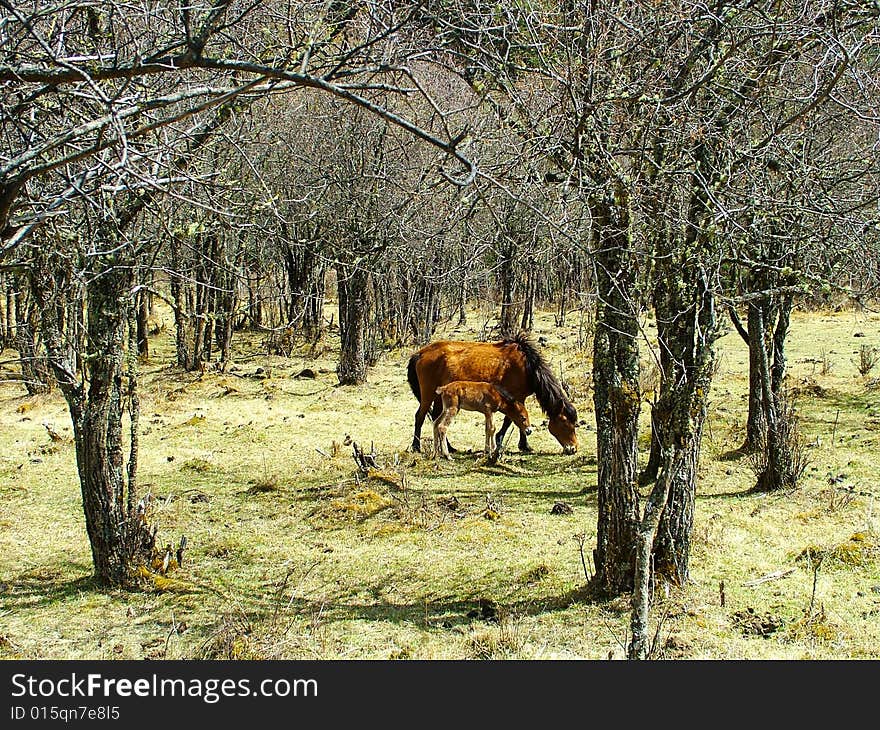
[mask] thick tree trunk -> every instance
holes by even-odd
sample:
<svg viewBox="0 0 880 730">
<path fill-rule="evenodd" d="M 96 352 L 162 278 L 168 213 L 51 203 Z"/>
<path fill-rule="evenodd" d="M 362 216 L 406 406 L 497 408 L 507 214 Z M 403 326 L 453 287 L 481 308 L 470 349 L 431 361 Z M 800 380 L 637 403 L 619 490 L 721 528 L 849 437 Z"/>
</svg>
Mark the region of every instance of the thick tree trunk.
<svg viewBox="0 0 880 730">
<path fill-rule="evenodd" d="M 665 474 L 661 468 L 657 483 L 668 484 L 669 493 L 654 546 L 655 573 L 675 585 L 685 585 L 689 577 L 689 562 L 693 524 L 698 462 L 699 458 L 703 424 L 705 419 L 705 403 L 694 402 L 695 413 L 688 414 L 679 412 L 674 420 L 679 421 L 687 419 L 689 424 L 685 434 L 675 432 L 681 430 L 675 427 L 671 429 L 673 439 L 681 439 L 673 445 L 671 462 L 673 473 Z"/>
<path fill-rule="evenodd" d="M 635 264 L 628 256 L 629 246 L 628 212 L 608 200 L 594 203 L 593 218 L 598 290 L 593 365 L 594 399 L 597 435 L 598 489 L 597 545 L 594 554 L 595 574 L 593 585 L 606 595 L 617 595 L 633 588 L 634 555 L 633 551 L 639 511 L 636 485 L 638 420 L 640 410 L 637 307 L 635 288 Z"/>
<path fill-rule="evenodd" d="M 338 264 L 336 268 L 337 274 L 338 303 L 340 338 L 340 355 L 337 371 L 339 385 L 357 385 L 365 383 L 367 379 L 366 348 L 366 336 L 369 272 L 355 265 Z"/>
<path fill-rule="evenodd" d="M 766 349 L 762 348 L 759 368 L 764 406 L 764 417 L 766 425 L 766 468 L 758 478 L 756 489 L 760 491 L 770 491 L 781 488 L 784 484 L 783 465 L 781 449 L 776 396 L 772 390 L 771 371 Z M 763 313 L 759 313 L 756 319 L 756 334 L 761 334 L 762 341 L 766 341 L 766 326 L 763 319 Z"/>
<path fill-rule="evenodd" d="M 127 482 L 124 460 L 123 422 L 128 324 L 128 299 L 131 282 L 129 271 L 121 267 L 102 272 L 89 284 L 87 329 L 91 348 L 89 388 L 79 418 L 74 423 L 78 474 L 80 478 L 87 532 L 89 536 L 96 578 L 102 584 L 109 586 L 126 586 L 136 583 L 136 569 L 148 559 L 137 539 L 138 531 L 129 510 L 135 503 L 134 485 Z"/>
<path fill-rule="evenodd" d="M 677 260 L 667 256 L 657 272 L 663 282 L 654 290 L 662 369 L 661 394 L 654 408 L 654 421 L 662 447 L 671 451 L 667 461 L 674 473 L 664 474 L 662 467 L 658 479 L 669 485 L 669 495 L 662 515 L 654 548 L 654 570 L 674 585 L 684 585 L 689 578 L 689 558 L 700 448 L 708 407 L 708 399 L 715 367 L 714 340 L 718 336 L 714 296 L 705 275 L 697 261 Z M 684 256 L 692 249 L 688 245 Z"/>
<path fill-rule="evenodd" d="M 136 499 L 135 484 L 138 411 L 135 382 L 131 377 L 136 367 L 135 344 L 128 339 L 136 329 L 130 318 L 131 266 L 112 266 L 90 278 L 87 287 L 87 311 L 86 332 L 89 344 L 89 376 L 87 387 L 77 371 L 76 358 L 64 320 L 63 307 L 62 263 L 47 259 L 35 263 L 31 285 L 34 297 L 43 314 L 40 322 L 48 353 L 48 360 L 68 404 L 73 426 L 77 465 L 87 532 L 90 542 L 95 577 L 99 584 L 116 587 L 133 585 L 137 579 L 137 569 L 148 561 L 153 544 L 145 525 L 134 513 Z M 124 464 L 123 419 L 127 397 L 130 416 L 130 461 L 127 471 Z"/>
<path fill-rule="evenodd" d="M 185 262 L 187 258 L 186 249 L 176 235 L 172 236 L 170 244 L 171 262 L 172 271 L 169 282 L 170 289 L 174 305 L 176 358 L 178 366 L 187 371 L 193 371 L 197 365 L 195 346 L 195 324 L 192 314 L 194 307 L 194 298 L 193 285 L 185 276 L 189 268 Z"/>
</svg>

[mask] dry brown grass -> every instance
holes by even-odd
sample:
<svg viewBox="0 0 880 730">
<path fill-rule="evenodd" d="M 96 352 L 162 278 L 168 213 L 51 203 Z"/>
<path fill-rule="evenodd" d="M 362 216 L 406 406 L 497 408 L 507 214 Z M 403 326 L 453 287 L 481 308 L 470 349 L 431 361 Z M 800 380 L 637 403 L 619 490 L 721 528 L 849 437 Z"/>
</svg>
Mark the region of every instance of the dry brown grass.
<svg viewBox="0 0 880 730">
<path fill-rule="evenodd" d="M 333 345 L 319 357 L 266 355 L 256 338 L 240 336 L 238 359 L 227 373 L 183 374 L 170 369 L 171 332 L 156 332 L 142 375 L 141 486 L 155 495 L 162 544 L 188 536 L 185 564 L 168 577 L 176 589 L 132 593 L 96 590 L 90 581 L 90 559 L 70 441 L 51 441 L 43 421 L 69 439 L 69 419 L 58 393 L 28 399 L 17 384 L 0 386 L 0 657 L 81 658 L 522 658 L 529 659 L 622 657 L 628 618 L 626 600 L 602 603 L 585 600 L 580 540 L 587 560 L 595 543 L 596 475 L 594 431 L 582 426 L 580 453 L 567 458 L 543 426 L 530 439 L 536 454 L 508 453 L 492 468 L 476 452 L 483 440 L 480 419 L 459 418 L 450 437 L 463 452 L 445 464 L 407 452 L 415 404 L 404 376 L 409 349 L 386 354 L 363 387 L 335 387 Z M 659 596 L 656 616 L 665 615 L 657 649 L 667 658 L 860 658 L 880 656 L 880 569 L 876 548 L 880 426 L 880 389 L 870 387 L 857 371 L 860 330 L 869 346 L 879 346 L 876 314 L 820 313 L 794 315 L 790 347 L 791 387 L 799 389 L 801 424 L 812 452 L 812 463 L 798 489 L 782 494 L 750 494 L 752 476 L 747 462 L 724 457 L 741 443 L 746 407 L 747 352 L 736 334 L 725 335 L 700 468 L 690 586 Z M 578 348 L 578 322 L 557 329 L 549 312 L 539 319 L 536 334 L 547 337 L 549 358 L 571 383 L 580 416 L 592 425 L 588 354 Z M 380 468 L 373 476 L 357 473 L 350 441 L 374 446 Z M 811 548 L 828 552 L 818 572 L 797 556 Z M 474 340 L 481 320 L 445 334 Z M 793 568 L 786 576 L 747 586 L 756 579 Z M 571 513 L 551 510 L 558 501 L 572 505 Z M 294 377 L 306 367 L 314 371 L 315 379 Z M 532 401 L 533 423 L 544 419 Z"/>
</svg>

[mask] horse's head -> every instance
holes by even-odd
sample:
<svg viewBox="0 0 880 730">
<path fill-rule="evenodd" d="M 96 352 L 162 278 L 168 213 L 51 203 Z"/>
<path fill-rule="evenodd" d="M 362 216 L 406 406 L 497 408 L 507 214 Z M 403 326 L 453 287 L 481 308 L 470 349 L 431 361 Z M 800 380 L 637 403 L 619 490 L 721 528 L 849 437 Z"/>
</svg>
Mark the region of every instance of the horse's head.
<svg viewBox="0 0 880 730">
<path fill-rule="evenodd" d="M 570 402 L 564 401 L 560 403 L 559 411 L 549 417 L 548 425 L 548 429 L 551 433 L 563 447 L 563 453 L 568 454 L 575 454 L 578 448 L 578 441 L 576 432 L 577 416 L 573 405 Z"/>
</svg>

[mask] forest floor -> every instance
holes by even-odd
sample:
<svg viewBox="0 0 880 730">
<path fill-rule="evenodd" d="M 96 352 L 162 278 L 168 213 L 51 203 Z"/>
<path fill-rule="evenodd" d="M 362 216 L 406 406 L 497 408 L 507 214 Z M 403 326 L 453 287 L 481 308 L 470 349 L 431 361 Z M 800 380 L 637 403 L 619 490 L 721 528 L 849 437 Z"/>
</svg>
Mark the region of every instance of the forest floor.
<svg viewBox="0 0 880 730">
<path fill-rule="evenodd" d="M 0 382 L 0 658 L 77 658 L 534 659 L 623 657 L 629 621 L 628 597 L 600 602 L 584 596 L 596 533 L 596 467 L 589 352 L 576 311 L 564 327 L 555 326 L 551 312 L 540 316 L 533 335 L 547 337 L 546 356 L 567 381 L 581 420 L 579 453 L 566 457 L 547 430 L 536 401 L 530 398 L 535 454 L 516 452 L 514 437 L 497 465 L 485 464 L 481 416 L 462 412 L 450 428 L 450 440 L 463 451 L 444 464 L 408 451 L 416 402 L 405 379 L 409 347 L 385 353 L 362 387 L 336 387 L 334 339 L 330 336 L 315 355 L 267 356 L 257 335 L 237 334 L 237 359 L 227 372 L 184 373 L 172 366 L 172 323 L 151 339 L 151 359 L 141 367 L 140 490 L 152 494 L 161 545 L 188 537 L 183 565 L 141 592 L 98 590 L 93 583 L 68 413 L 59 392 L 28 398 L 19 382 Z M 655 656 L 673 659 L 831 659 L 880 657 L 880 534 L 877 498 L 880 494 L 880 366 L 864 377 L 856 368 L 861 344 L 880 347 L 880 314 L 847 311 L 795 313 L 789 343 L 789 385 L 795 392 L 810 465 L 796 490 L 768 495 L 749 492 L 755 478 L 748 459 L 732 454 L 743 440 L 747 403 L 747 349 L 733 330 L 718 340 L 720 359 L 701 456 L 689 585 L 661 591 L 652 615 L 656 629 Z M 357 476 L 351 441 L 376 454 L 379 469 L 369 477 Z M 437 336 L 476 340 L 481 322 L 474 313 L 471 326 L 441 329 Z M 14 352 L 5 351 L 0 376 L 14 377 Z M 649 408 L 644 408 L 641 459 L 647 457 Z M 47 423 L 62 437 L 53 441 Z"/>
</svg>

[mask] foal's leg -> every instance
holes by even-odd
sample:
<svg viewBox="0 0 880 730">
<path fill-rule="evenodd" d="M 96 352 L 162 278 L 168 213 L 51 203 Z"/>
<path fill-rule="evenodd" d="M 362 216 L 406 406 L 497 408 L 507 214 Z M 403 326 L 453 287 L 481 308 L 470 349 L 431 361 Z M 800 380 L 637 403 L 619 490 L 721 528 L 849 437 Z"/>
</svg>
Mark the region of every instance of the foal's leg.
<svg viewBox="0 0 880 730">
<path fill-rule="evenodd" d="M 434 447 L 434 459 L 436 460 L 439 456 L 441 452 L 441 441 L 442 435 L 440 432 L 440 427 L 438 422 L 434 420 L 433 425 Z"/>
<path fill-rule="evenodd" d="M 438 396 L 434 401 L 431 412 L 431 419 L 436 422 L 441 416 L 443 409 L 441 398 Z M 451 445 L 447 438 L 445 442 L 445 446 L 448 451 L 455 454 L 458 450 Z"/>
<path fill-rule="evenodd" d="M 497 459 L 498 449 L 494 448 L 494 441 L 493 436 L 495 431 L 493 421 L 493 416 L 491 411 L 487 411 L 485 414 L 486 419 L 485 432 L 485 453 L 488 460 L 493 462 Z"/>
<path fill-rule="evenodd" d="M 449 460 L 453 460 L 448 449 L 448 442 L 446 436 L 448 427 L 458 410 L 454 405 L 450 405 L 443 412 L 441 416 L 435 425 L 435 449 L 439 443 L 439 453 Z"/>
</svg>

